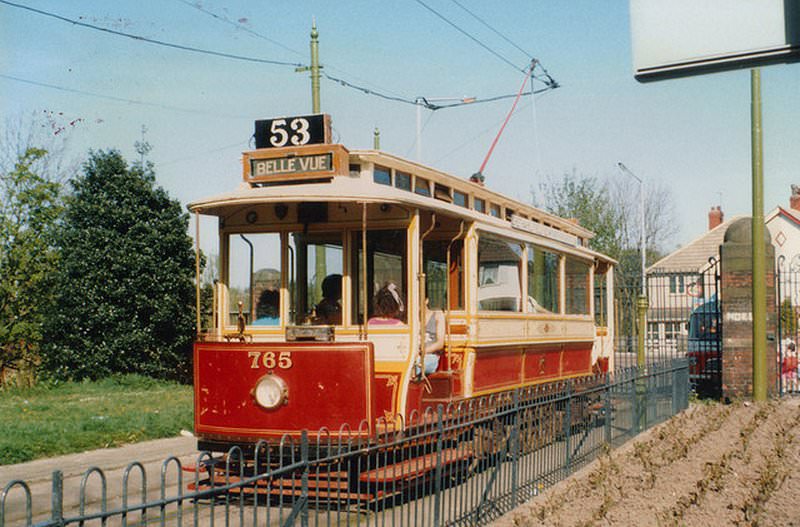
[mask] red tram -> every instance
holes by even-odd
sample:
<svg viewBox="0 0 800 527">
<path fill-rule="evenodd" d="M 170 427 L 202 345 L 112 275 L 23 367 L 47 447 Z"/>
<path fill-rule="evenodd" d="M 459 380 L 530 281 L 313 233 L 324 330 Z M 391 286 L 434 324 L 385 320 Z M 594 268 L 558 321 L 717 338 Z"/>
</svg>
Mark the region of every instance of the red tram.
<svg viewBox="0 0 800 527">
<path fill-rule="evenodd" d="M 191 203 L 191 212 L 218 217 L 221 277 L 215 287 L 212 329 L 200 335 L 194 347 L 195 430 L 200 450 L 225 452 L 234 444 L 246 448 L 261 440 L 278 441 L 282 436 L 348 427 L 353 433 L 374 434 L 379 423 L 400 427 L 412 411 L 543 382 L 585 376 L 613 365 L 613 321 L 611 316 L 614 260 L 587 248 L 592 233 L 573 222 L 495 193 L 478 182 L 462 179 L 381 151 L 349 149 L 329 142 L 329 116 L 318 115 L 257 122 L 256 150 L 243 153 L 243 183 L 234 191 Z M 444 327 L 431 330 L 431 318 Z M 428 349 L 438 339 L 438 349 Z"/>
</svg>

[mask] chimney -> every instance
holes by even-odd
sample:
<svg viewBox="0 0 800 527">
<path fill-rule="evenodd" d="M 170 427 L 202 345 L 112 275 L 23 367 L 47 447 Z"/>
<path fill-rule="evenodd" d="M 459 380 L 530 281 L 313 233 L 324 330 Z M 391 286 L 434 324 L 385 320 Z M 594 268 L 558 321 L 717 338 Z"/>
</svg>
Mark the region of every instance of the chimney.
<svg viewBox="0 0 800 527">
<path fill-rule="evenodd" d="M 723 222 L 724 218 L 724 214 L 722 211 L 720 206 L 712 206 L 710 211 L 708 214 L 708 229 L 710 230 L 715 228 Z M 798 201 L 800 202 L 800 197 L 798 197 Z"/>
<path fill-rule="evenodd" d="M 800 211 L 800 185 L 791 185 L 791 194 L 789 204 L 790 204 L 790 208 L 796 211 Z"/>
</svg>

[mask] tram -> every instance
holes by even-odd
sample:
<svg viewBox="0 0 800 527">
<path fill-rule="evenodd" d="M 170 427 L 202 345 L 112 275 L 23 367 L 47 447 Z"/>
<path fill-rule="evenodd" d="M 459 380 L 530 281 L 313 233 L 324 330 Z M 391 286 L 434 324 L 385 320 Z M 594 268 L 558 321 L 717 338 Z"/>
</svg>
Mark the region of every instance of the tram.
<svg viewBox="0 0 800 527">
<path fill-rule="evenodd" d="M 330 141 L 330 117 L 322 114 L 256 121 L 256 149 L 242 153 L 243 179 L 236 190 L 190 203 L 191 212 L 218 218 L 221 273 L 214 287 L 213 323 L 194 343 L 194 427 L 200 450 L 224 452 L 234 445 L 246 448 L 261 440 L 276 442 L 282 437 L 348 428 L 353 433 L 374 434 L 380 423 L 401 426 L 412 412 L 544 382 L 587 376 L 613 367 L 613 260 L 587 247 L 592 233 L 578 224 L 491 191 L 479 179 L 467 180 L 379 150 L 352 150 Z M 440 349 L 428 352 L 431 318 L 438 320 Z"/>
</svg>

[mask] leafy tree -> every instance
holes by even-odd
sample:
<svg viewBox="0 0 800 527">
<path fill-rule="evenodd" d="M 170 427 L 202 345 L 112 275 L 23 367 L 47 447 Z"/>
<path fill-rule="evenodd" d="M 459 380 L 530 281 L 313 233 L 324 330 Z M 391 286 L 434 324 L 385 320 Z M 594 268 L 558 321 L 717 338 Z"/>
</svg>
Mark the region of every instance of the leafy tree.
<svg viewBox="0 0 800 527">
<path fill-rule="evenodd" d="M 782 334 L 794 336 L 797 335 L 798 329 L 798 322 L 797 309 L 792 304 L 790 297 L 786 297 L 781 303 L 780 308 L 781 330 Z"/>
<path fill-rule="evenodd" d="M 32 166 L 42 161 L 47 155 L 43 149 L 29 148 L 20 156 L 12 171 L 0 173 L 0 383 L 7 369 L 31 371 L 37 360 L 41 336 L 41 324 L 45 307 L 51 298 L 51 287 L 57 254 L 52 245 L 52 232 L 61 211 L 59 184 L 45 179 L 33 170 Z"/>
<path fill-rule="evenodd" d="M 62 256 L 54 294 L 56 300 L 44 326 L 47 345 L 43 348 L 43 369 L 55 378 L 96 379 L 112 374 L 137 373 L 158 378 L 188 378 L 192 337 L 194 333 L 194 259 L 191 240 L 187 234 L 188 214 L 161 188 L 156 186 L 152 165 L 137 163 L 129 166 L 118 151 L 91 152 L 83 174 L 72 182 L 73 194 L 67 201 L 64 224 L 56 236 Z"/>
</svg>

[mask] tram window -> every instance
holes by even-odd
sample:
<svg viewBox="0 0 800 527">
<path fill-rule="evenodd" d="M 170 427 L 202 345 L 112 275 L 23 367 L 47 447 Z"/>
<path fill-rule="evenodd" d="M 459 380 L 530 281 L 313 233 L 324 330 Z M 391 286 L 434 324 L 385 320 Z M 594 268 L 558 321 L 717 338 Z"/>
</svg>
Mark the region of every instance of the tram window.
<svg viewBox="0 0 800 527">
<path fill-rule="evenodd" d="M 446 309 L 448 284 L 450 289 L 449 309 L 454 310 L 463 309 L 463 279 L 462 252 L 463 242 L 459 240 L 453 242 L 450 251 L 450 272 L 447 271 L 447 249 L 450 244 L 450 240 L 432 240 L 423 242 L 423 257 L 426 276 L 426 296 L 432 309 Z"/>
<path fill-rule="evenodd" d="M 517 243 L 485 235 L 481 235 L 479 239 L 478 254 L 478 309 L 496 311 L 520 311 L 521 286 L 520 275 L 522 250 L 521 246 Z"/>
<path fill-rule="evenodd" d="M 410 191 L 411 189 L 411 175 L 407 173 L 396 171 L 395 176 L 395 187 L 403 190 Z"/>
<path fill-rule="evenodd" d="M 289 236 L 289 263 L 291 267 L 291 273 L 289 277 L 290 303 L 290 319 L 297 324 L 310 323 L 314 324 L 337 325 L 342 324 L 342 286 L 343 260 L 342 237 L 341 233 L 310 233 L 294 232 Z"/>
<path fill-rule="evenodd" d="M 419 177 L 415 177 L 415 193 L 421 195 L 431 197 L 430 183 L 429 181 Z"/>
<path fill-rule="evenodd" d="M 373 178 L 374 182 L 379 184 L 386 185 L 391 185 L 391 174 L 390 169 L 375 165 L 373 172 Z"/>
<path fill-rule="evenodd" d="M 590 299 L 589 290 L 589 265 L 583 262 L 571 258 L 567 258 L 565 268 L 566 306 L 566 314 L 589 314 L 589 303 Z"/>
<path fill-rule="evenodd" d="M 495 204 L 491 204 L 490 209 L 490 214 L 491 216 L 499 218 L 501 214 L 500 215 L 501 210 L 499 205 Z"/>
<path fill-rule="evenodd" d="M 357 177 L 360 175 L 360 171 L 361 167 L 359 164 L 349 164 L 349 175 L 353 177 Z"/>
<path fill-rule="evenodd" d="M 485 200 L 478 198 L 474 198 L 474 209 L 479 212 L 484 213 L 486 212 L 485 204 Z"/>
<path fill-rule="evenodd" d="M 455 190 L 453 194 L 453 203 L 459 206 L 464 207 L 468 207 L 468 201 L 467 196 L 465 193 Z"/>
<path fill-rule="evenodd" d="M 599 273 L 595 272 L 594 289 L 594 306 L 595 324 L 598 326 L 604 327 L 608 325 L 608 311 L 606 307 L 607 295 L 608 288 L 607 281 L 607 275 L 604 273 Z"/>
<path fill-rule="evenodd" d="M 559 312 L 559 265 L 560 255 L 529 244 L 527 269 L 528 281 L 528 311 L 535 313 Z"/>
<path fill-rule="evenodd" d="M 238 317 L 238 304 L 242 301 L 242 311 L 248 325 L 269 326 L 276 326 L 280 324 L 279 307 L 281 280 L 280 235 L 276 233 L 248 233 L 244 234 L 231 234 L 228 239 L 228 311 L 227 324 L 236 326 Z"/>
<path fill-rule="evenodd" d="M 406 230 L 376 230 L 367 232 L 366 274 L 368 319 L 376 315 L 374 303 L 375 295 L 381 288 L 390 283 L 394 284 L 404 307 L 397 318 L 405 324 L 407 320 L 408 293 L 407 274 Z M 361 292 L 364 279 L 362 272 L 362 231 L 353 231 L 352 236 L 352 245 L 353 249 L 351 256 L 353 303 L 352 315 L 354 324 L 360 324 L 363 320 L 363 301 Z"/>
</svg>

